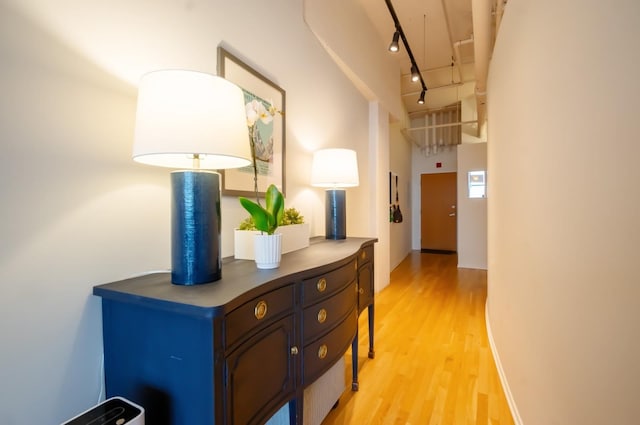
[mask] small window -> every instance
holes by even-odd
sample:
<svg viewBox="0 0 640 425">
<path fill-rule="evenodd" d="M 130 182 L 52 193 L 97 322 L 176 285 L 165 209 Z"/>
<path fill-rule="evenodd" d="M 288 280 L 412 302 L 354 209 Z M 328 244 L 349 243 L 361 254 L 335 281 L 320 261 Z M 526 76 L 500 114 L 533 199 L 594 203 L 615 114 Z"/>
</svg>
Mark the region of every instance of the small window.
<svg viewBox="0 0 640 425">
<path fill-rule="evenodd" d="M 468 198 L 486 198 L 486 171 L 469 171 L 468 174 Z"/>
</svg>

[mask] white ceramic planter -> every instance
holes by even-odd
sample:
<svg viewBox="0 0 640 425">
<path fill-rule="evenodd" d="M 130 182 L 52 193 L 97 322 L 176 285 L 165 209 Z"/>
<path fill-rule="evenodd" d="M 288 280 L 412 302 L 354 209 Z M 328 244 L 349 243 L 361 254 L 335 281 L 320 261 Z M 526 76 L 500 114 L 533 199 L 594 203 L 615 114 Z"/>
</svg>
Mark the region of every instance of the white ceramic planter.
<svg viewBox="0 0 640 425">
<path fill-rule="evenodd" d="M 275 234 L 271 235 L 263 234 L 252 235 L 254 239 L 255 261 L 258 269 L 273 269 L 279 267 L 282 253 L 282 234 Z"/>
<path fill-rule="evenodd" d="M 307 247 L 309 244 L 309 225 L 306 223 L 278 227 L 276 233 L 282 234 L 282 252 L 283 254 Z M 237 259 L 255 260 L 254 249 L 254 240 L 253 236 L 261 233 L 258 231 L 245 231 L 236 229 L 234 232 L 234 257 Z"/>
<path fill-rule="evenodd" d="M 302 224 L 297 224 L 278 227 L 275 233 L 280 233 L 283 235 L 283 239 L 282 243 L 283 253 L 286 253 L 301 249 L 309 246 L 309 224 L 304 223 Z"/>
</svg>

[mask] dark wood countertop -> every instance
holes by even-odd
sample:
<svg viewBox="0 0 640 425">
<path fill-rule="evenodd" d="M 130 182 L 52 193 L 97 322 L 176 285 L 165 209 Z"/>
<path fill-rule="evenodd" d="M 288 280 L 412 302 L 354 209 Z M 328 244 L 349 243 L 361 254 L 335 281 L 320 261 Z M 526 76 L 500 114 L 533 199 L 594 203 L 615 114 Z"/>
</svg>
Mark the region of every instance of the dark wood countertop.
<svg viewBox="0 0 640 425">
<path fill-rule="evenodd" d="M 253 260 L 237 260 L 232 257 L 223 259 L 222 270 L 222 278 L 216 282 L 190 286 L 172 284 L 170 272 L 153 273 L 93 287 L 93 294 L 102 298 L 147 305 L 157 308 L 201 316 L 211 317 L 223 315 L 256 296 L 305 278 L 324 273 L 351 261 L 362 247 L 377 242 L 376 238 L 350 238 L 342 240 L 329 240 L 322 238 L 312 238 L 310 247 L 284 254 L 279 268 L 270 270 L 259 270 Z"/>
</svg>

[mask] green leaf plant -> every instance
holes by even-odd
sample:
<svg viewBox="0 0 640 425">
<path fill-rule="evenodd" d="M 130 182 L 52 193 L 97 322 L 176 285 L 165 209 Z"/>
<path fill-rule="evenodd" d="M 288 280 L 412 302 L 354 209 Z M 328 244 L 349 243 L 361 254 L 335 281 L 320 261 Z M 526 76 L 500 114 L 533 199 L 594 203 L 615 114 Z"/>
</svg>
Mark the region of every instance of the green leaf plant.
<svg viewBox="0 0 640 425">
<path fill-rule="evenodd" d="M 282 219 L 277 227 L 288 226 L 286 225 L 304 224 L 304 216 L 302 216 L 298 210 L 293 207 L 285 208 L 283 214 Z M 257 230 L 253 221 L 253 219 L 250 215 L 240 222 L 238 226 L 238 230 L 248 231 L 252 231 Z"/>
<path fill-rule="evenodd" d="M 248 211 L 252 218 L 256 229 L 271 235 L 274 233 L 282 219 L 284 211 L 284 195 L 279 191 L 275 185 L 271 184 L 267 189 L 265 197 L 265 201 L 266 207 L 263 207 L 257 203 L 250 200 L 244 197 L 239 197 L 240 204 Z"/>
</svg>

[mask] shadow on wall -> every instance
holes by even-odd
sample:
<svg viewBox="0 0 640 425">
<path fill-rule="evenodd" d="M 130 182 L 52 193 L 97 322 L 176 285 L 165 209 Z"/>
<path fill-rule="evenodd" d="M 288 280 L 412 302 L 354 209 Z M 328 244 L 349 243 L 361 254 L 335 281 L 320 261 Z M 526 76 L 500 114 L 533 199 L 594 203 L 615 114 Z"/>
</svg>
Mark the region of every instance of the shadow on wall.
<svg viewBox="0 0 640 425">
<path fill-rule="evenodd" d="M 24 235 L 16 237 L 25 230 L 12 224 L 20 222 L 29 223 L 31 234 L 37 234 L 43 226 L 68 212 L 69 206 L 79 203 L 111 186 L 111 174 L 121 173 L 131 166 L 130 156 L 135 112 L 135 88 L 123 83 L 100 69 L 19 14 L 5 6 L 0 6 L 0 51 L 3 57 L 1 82 L 3 95 L 0 99 L 1 136 L 7 153 L 0 169 L 3 199 L 12 200 L 3 211 L 2 234 L 9 235 L 13 243 L 25 243 Z"/>
<path fill-rule="evenodd" d="M 3 342 L 0 381 L 2 423 L 12 425 L 57 424 L 94 405 L 101 393 L 101 360 L 102 350 L 100 303 L 90 295 L 93 285 L 169 264 L 168 176 L 165 170 L 156 171 L 136 164 L 130 159 L 135 113 L 135 89 L 102 70 L 5 4 L 0 4 L 0 137 L 4 149 L 0 161 L 0 196 L 2 203 L 0 226 L 0 280 L 5 283 L 0 301 L 0 338 Z"/>
</svg>

